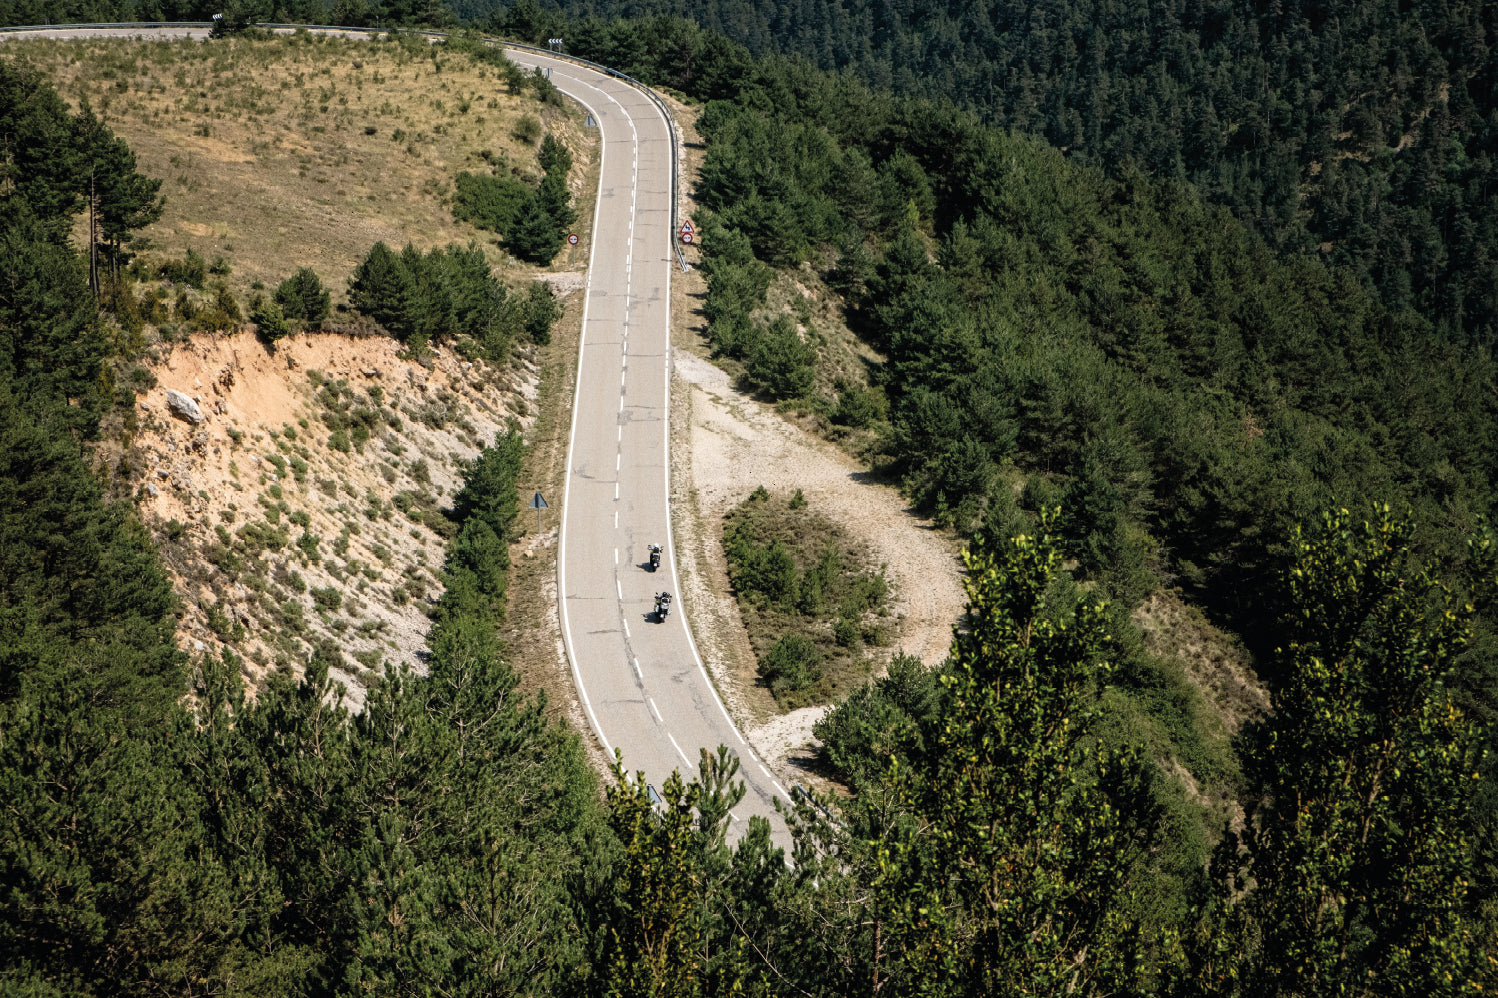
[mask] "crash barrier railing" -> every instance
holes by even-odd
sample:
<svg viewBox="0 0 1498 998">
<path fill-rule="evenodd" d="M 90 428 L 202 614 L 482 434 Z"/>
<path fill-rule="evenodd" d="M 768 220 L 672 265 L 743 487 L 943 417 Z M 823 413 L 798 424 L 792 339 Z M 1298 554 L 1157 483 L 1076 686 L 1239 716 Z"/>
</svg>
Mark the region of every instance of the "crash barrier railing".
<svg viewBox="0 0 1498 998">
<path fill-rule="evenodd" d="M 676 238 L 678 226 L 679 158 L 680 136 L 674 118 L 662 97 L 645 83 L 607 66 L 551 49 L 482 35 L 481 40 L 490 45 L 527 51 L 579 65 L 620 80 L 642 92 L 654 103 L 668 125 L 671 150 L 671 172 L 670 237 L 683 272 L 689 269 Z M 213 28 L 214 21 L 191 22 L 101 22 L 31 25 L 0 28 L 0 33 L 54 30 L 92 29 L 144 30 L 167 28 Z M 271 30 L 296 30 L 361 33 L 375 36 L 400 32 L 444 41 L 456 33 L 433 30 L 275 23 L 260 22 L 255 27 Z"/>
</svg>

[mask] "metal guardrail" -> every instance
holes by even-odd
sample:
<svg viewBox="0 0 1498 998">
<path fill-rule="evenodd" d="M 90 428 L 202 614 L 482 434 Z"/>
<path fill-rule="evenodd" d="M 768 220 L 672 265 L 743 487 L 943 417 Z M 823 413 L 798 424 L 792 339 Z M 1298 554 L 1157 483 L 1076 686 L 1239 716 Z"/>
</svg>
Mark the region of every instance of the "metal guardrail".
<svg viewBox="0 0 1498 998">
<path fill-rule="evenodd" d="M 0 33 L 48 30 L 60 30 L 93 28 L 112 29 L 125 29 L 140 28 L 144 29 L 194 27 L 211 28 L 214 22 L 114 22 L 92 23 L 71 23 L 11 26 L 0 28 Z"/>
<path fill-rule="evenodd" d="M 675 235 L 678 229 L 679 163 L 680 136 L 674 119 L 663 99 L 649 86 L 628 75 L 601 64 L 546 48 L 481 35 L 480 39 L 486 44 L 529 51 L 586 67 L 622 81 L 644 93 L 656 106 L 667 123 L 671 149 L 671 240 L 684 272 L 687 268 Z M 52 30 L 87 29 L 110 29 L 213 28 L 213 21 L 201 22 L 99 22 L 16 26 L 0 28 L 0 33 Z M 375 35 L 402 32 L 445 41 L 455 33 L 451 32 L 413 29 L 297 24 L 259 22 L 256 27 L 272 30 L 292 30 L 353 32 Z"/>
</svg>

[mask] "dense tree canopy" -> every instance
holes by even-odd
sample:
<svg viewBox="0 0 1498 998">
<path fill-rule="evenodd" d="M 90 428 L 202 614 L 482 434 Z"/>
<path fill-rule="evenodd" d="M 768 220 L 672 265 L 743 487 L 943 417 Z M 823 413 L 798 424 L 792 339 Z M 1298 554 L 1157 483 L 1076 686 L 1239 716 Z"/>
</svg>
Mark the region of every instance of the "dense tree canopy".
<svg viewBox="0 0 1498 998">
<path fill-rule="evenodd" d="M 785 806 L 795 845 L 788 865 L 762 822 L 728 842 L 738 760 L 723 748 L 664 785 L 658 805 L 620 759 L 601 794 L 576 734 L 549 718 L 544 698 L 521 696 L 500 637 L 524 448 L 518 432 L 501 435 L 465 470 L 424 675 L 390 667 L 352 715 L 334 678 L 342 653 L 324 643 L 249 698 L 233 655 L 187 657 L 175 647 L 172 590 L 143 529 L 90 474 L 87 448 L 105 408 L 121 399 L 68 220 L 81 208 L 72 117 L 43 85 L 0 67 L 0 264 L 0 833 L 0 991 L 33 994 L 857 994 L 1451 995 L 1494 986 L 1492 733 L 1498 555 L 1482 521 L 1495 511 L 1493 362 L 1409 314 L 1407 299 L 1244 225 L 1180 179 L 1096 169 L 946 105 L 892 96 L 665 21 L 582 25 L 574 43 L 636 74 L 661 73 L 707 103 L 700 196 L 710 342 L 764 394 L 867 436 L 870 455 L 939 520 L 971 537 L 967 613 L 946 662 L 931 668 L 903 657 L 819 725 L 847 798 L 800 791 Z M 540 341 L 556 303 L 496 288 L 478 247 L 395 252 L 378 245 L 352 279 L 353 303 L 417 349 L 431 336 L 500 356 L 520 331 Z M 1128 613 L 1146 592 L 1177 586 L 1250 636 L 1274 709 L 1216 754 L 1193 720 L 1194 692 L 1141 647 Z M 803 267 L 845 295 L 847 322 L 872 347 L 869 382 L 823 376 L 823 341 L 765 308 L 779 268 Z M 810 572 L 745 540 L 737 573 L 768 599 L 806 598 Z M 326 302 L 316 278 L 300 273 L 277 298 L 309 320 Z M 1210 776 L 1226 799 L 1213 811 L 1182 788 Z M 517 4 L 509 28 L 546 26 L 544 11 Z M 46 163 L 17 143 L 31 135 L 57 151 Z M 1232 817 L 1243 819 L 1209 837 L 1205 816 Z M 563 149 L 542 148 L 551 173 L 565 171 Z"/>
<path fill-rule="evenodd" d="M 718 97 L 717 77 L 740 61 L 697 41 L 683 17 L 757 55 L 795 55 L 824 70 L 851 73 L 877 89 L 956 104 L 992 123 L 1042 137 L 1079 161 L 1116 170 L 1135 163 L 1153 177 L 1189 179 L 1210 203 L 1222 204 L 1281 249 L 1323 256 L 1379 290 L 1392 309 L 1418 311 L 1449 341 L 1490 344 L 1498 337 L 1498 239 L 1493 184 L 1498 67 L 1492 47 L 1498 20 L 1491 3 L 1342 3 L 1268 5 L 1235 0 L 1188 4 L 1162 2 L 1122 5 L 1076 0 L 1038 7 L 987 2 L 901 3 L 879 0 L 785 4 L 759 0 L 630 0 L 626 4 L 457 1 L 455 10 L 478 21 L 493 14 L 496 26 L 528 41 L 562 35 L 573 52 L 607 51 L 619 69 L 680 88 L 686 75 L 700 85 L 683 88 Z M 632 35 L 609 18 L 655 16 L 650 32 Z"/>
</svg>

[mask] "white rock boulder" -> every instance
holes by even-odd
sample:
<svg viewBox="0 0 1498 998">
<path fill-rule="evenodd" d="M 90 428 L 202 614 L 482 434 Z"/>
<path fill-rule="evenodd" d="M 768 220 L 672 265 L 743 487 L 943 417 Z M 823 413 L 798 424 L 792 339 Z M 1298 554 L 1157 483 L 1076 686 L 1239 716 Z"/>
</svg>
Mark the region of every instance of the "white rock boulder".
<svg viewBox="0 0 1498 998">
<path fill-rule="evenodd" d="M 192 398 L 177 390 L 167 390 L 167 403 L 174 414 L 196 425 L 206 422 L 206 417 L 198 405 Z"/>
</svg>

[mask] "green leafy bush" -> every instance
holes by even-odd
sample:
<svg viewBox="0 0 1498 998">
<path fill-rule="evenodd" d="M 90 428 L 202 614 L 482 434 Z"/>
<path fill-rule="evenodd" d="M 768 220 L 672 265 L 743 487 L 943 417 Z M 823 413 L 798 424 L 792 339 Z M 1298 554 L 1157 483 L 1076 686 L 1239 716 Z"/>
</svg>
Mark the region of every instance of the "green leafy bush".
<svg viewBox="0 0 1498 998">
<path fill-rule="evenodd" d="M 169 260 L 162 263 L 157 267 L 157 273 L 162 279 L 177 284 L 183 284 L 196 290 L 202 290 L 205 286 L 208 270 L 204 257 L 189 248 L 182 260 Z"/>
<path fill-rule="evenodd" d="M 540 121 L 535 115 L 526 114 L 517 120 L 512 130 L 513 137 L 528 144 L 535 144 L 541 137 L 544 129 Z"/>
</svg>

